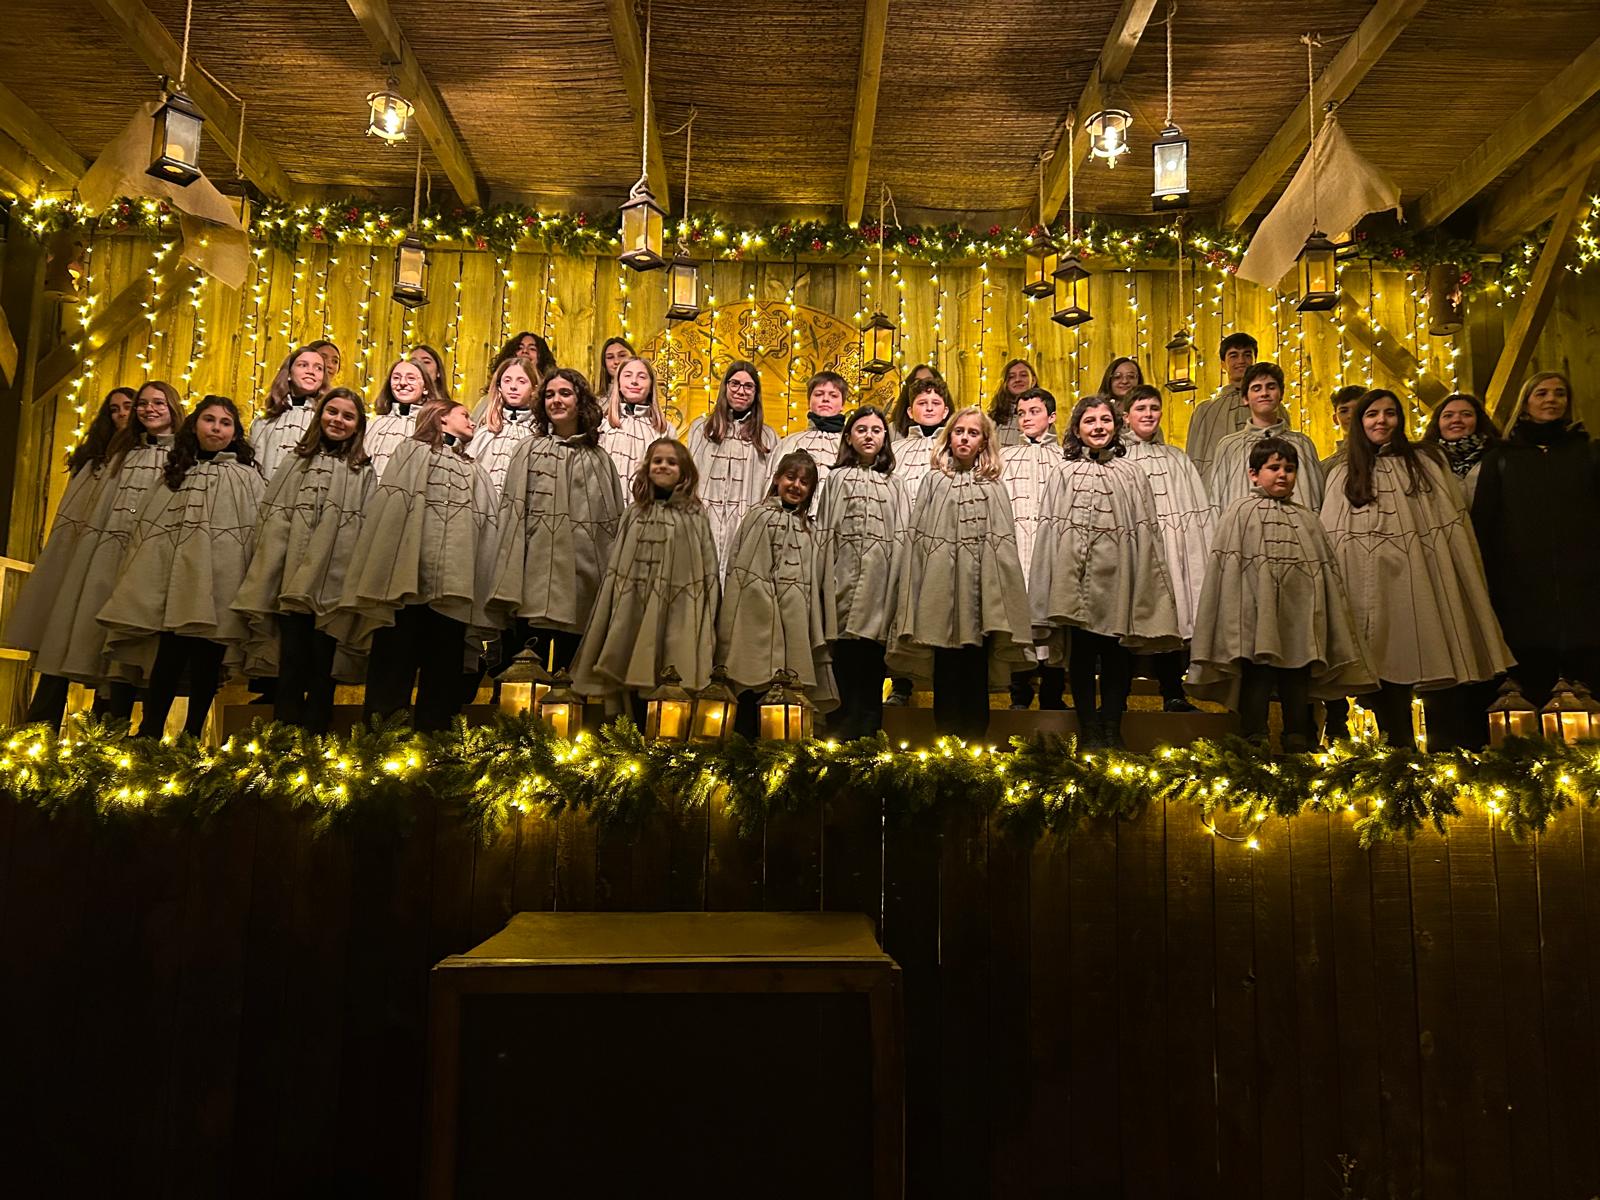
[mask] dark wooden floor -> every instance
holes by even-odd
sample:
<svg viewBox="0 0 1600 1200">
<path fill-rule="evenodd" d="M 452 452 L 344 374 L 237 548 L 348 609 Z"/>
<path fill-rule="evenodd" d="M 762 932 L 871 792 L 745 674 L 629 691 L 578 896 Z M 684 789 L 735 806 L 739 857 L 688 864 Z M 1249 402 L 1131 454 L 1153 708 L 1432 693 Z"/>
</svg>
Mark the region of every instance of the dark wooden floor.
<svg viewBox="0 0 1600 1200">
<path fill-rule="evenodd" d="M 475 944 L 520 909 L 825 909 L 869 912 L 905 974 L 909 1196 L 1339 1197 L 1341 1155 L 1353 1160 L 1350 1196 L 1576 1198 L 1600 1194 L 1600 816 L 1568 814 L 1540 840 L 1518 843 L 1464 819 L 1451 837 L 1361 851 L 1346 818 L 1315 815 L 1263 824 L 1260 852 L 1208 832 L 1189 808 L 1155 809 L 1133 823 L 1092 825 L 1066 845 L 1016 846 L 971 812 L 923 828 L 884 828 L 872 799 L 845 795 L 738 837 L 721 811 L 683 813 L 630 835 L 599 839 L 581 817 L 524 818 L 489 846 L 477 846 L 448 812 L 423 795 L 407 829 L 316 832 L 304 817 L 249 799 L 205 827 L 172 828 L 143 817 L 97 827 L 0 802 L 0 1124 L 10 1195 L 415 1196 L 424 1154 L 426 981 L 432 962 Z"/>
</svg>

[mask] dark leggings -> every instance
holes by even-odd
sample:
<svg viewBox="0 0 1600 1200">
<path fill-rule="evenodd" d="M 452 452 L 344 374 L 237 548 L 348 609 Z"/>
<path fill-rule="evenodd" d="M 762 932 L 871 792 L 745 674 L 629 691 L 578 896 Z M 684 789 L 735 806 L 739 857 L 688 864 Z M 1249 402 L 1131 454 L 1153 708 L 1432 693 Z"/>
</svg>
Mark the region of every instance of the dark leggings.
<svg viewBox="0 0 1600 1200">
<path fill-rule="evenodd" d="M 56 729 L 60 728 L 67 704 L 70 681 L 65 677 L 50 675 L 40 675 L 24 718 L 26 723 L 44 723 Z"/>
<path fill-rule="evenodd" d="M 1239 705 L 1242 733 L 1247 738 L 1264 742 L 1268 736 L 1270 699 L 1275 689 L 1279 699 L 1283 722 L 1283 747 L 1285 751 L 1302 752 L 1310 748 L 1312 737 L 1311 709 L 1309 696 L 1310 666 L 1290 669 L 1246 662 L 1241 665 Z"/>
<path fill-rule="evenodd" d="M 832 642 L 833 673 L 840 700 L 838 709 L 828 718 L 829 731 L 837 740 L 845 741 L 875 735 L 882 727 L 885 647 L 883 643 L 859 638 L 848 638 Z"/>
<path fill-rule="evenodd" d="M 1029 707 L 1033 701 L 1035 681 L 1038 685 L 1039 707 L 1041 711 L 1065 709 L 1066 673 L 1063 668 L 1041 664 L 1028 670 L 1013 673 L 1009 690 L 1011 703 L 1024 708 Z"/>
<path fill-rule="evenodd" d="M 933 649 L 933 706 L 935 727 L 938 732 L 971 741 L 981 740 L 987 734 L 990 716 L 988 688 L 988 647 L 983 645 Z"/>
<path fill-rule="evenodd" d="M 279 616 L 279 670 L 275 688 L 274 717 L 281 722 L 300 726 L 312 732 L 326 733 L 331 725 L 335 685 L 332 673 L 336 644 L 334 639 L 316 628 L 314 615 L 305 613 L 287 613 Z"/>
<path fill-rule="evenodd" d="M 1096 713 L 1096 675 L 1099 683 L 1099 712 L 1108 718 L 1121 719 L 1131 689 L 1134 655 L 1114 638 L 1073 626 L 1070 630 L 1070 685 L 1074 708 L 1082 715 Z"/>
<path fill-rule="evenodd" d="M 392 716 L 409 704 L 414 682 L 416 690 L 413 725 L 419 732 L 445 729 L 463 706 L 461 679 L 465 642 L 465 625 L 424 605 L 407 605 L 396 612 L 394 625 L 374 633 L 368 664 L 364 718 Z"/>
<path fill-rule="evenodd" d="M 1361 698 L 1373 713 L 1383 741 L 1392 747 L 1415 748 L 1415 730 L 1412 712 L 1413 689 L 1410 685 L 1380 680 L 1379 690 Z"/>
<path fill-rule="evenodd" d="M 1164 702 L 1182 702 L 1187 700 L 1183 680 L 1187 665 L 1187 651 L 1183 649 L 1151 655 L 1151 667 L 1159 686 L 1160 693 Z"/>
<path fill-rule="evenodd" d="M 144 698 L 143 716 L 137 732 L 140 737 L 158 738 L 162 735 L 170 709 L 186 671 L 189 679 L 188 706 L 184 729 L 197 738 L 203 733 L 211 705 L 219 686 L 225 648 L 221 643 L 164 631 L 160 636 L 158 650 Z"/>
</svg>

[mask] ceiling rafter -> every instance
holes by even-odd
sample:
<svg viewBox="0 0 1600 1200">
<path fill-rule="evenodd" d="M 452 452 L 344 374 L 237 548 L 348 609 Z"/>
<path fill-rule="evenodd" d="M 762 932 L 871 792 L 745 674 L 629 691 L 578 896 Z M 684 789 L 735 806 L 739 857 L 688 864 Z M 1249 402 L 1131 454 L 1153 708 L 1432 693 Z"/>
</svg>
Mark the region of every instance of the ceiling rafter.
<svg viewBox="0 0 1600 1200">
<path fill-rule="evenodd" d="M 10 89 L 0 83 L 0 128 L 49 171 L 66 180 L 75 181 L 87 170 L 88 164 L 53 127 L 30 108 Z"/>
<path fill-rule="evenodd" d="M 865 11 L 846 179 L 843 217 L 852 226 L 860 221 L 865 200 L 874 134 L 888 16 L 889 0 L 867 0 Z"/>
<path fill-rule="evenodd" d="M 1475 235 L 1480 246 L 1502 247 L 1539 225 L 1556 211 L 1562 196 L 1574 179 L 1586 176 L 1591 166 L 1600 160 L 1600 108 L 1562 126 L 1538 154 L 1494 193 L 1480 213 Z"/>
</svg>

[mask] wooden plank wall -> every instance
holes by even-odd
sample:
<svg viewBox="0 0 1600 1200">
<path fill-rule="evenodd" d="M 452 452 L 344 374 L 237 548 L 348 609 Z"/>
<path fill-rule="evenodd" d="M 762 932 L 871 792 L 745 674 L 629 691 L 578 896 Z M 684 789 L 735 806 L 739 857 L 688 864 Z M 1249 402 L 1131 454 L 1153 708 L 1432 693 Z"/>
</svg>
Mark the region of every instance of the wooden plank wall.
<svg viewBox="0 0 1600 1200">
<path fill-rule="evenodd" d="M 517 252 L 502 261 L 488 251 L 440 249 L 433 254 L 431 304 L 411 312 L 387 298 L 393 252 L 387 248 L 306 243 L 296 253 L 259 245 L 245 287 L 236 293 L 213 281 L 110 351 L 81 381 L 88 412 L 110 386 L 164 377 L 195 397 L 214 391 L 253 405 L 292 346 L 327 336 L 341 344 L 346 366 L 340 382 L 371 394 L 401 349 L 424 342 L 445 352 L 457 396 L 476 397 L 494 352 L 511 333 L 529 329 L 548 335 L 562 361 L 592 373 L 599 343 L 622 332 L 641 346 L 664 330 L 664 274 L 639 276 L 608 258 Z M 881 302 L 904 333 L 903 365 L 934 360 L 953 382 L 959 403 L 979 402 L 992 394 L 1010 357 L 1033 359 L 1044 383 L 1066 402 L 1096 386 L 1110 358 L 1132 353 L 1153 382 L 1164 381 L 1165 343 L 1188 312 L 1200 352 L 1200 391 L 1172 398 L 1166 422 L 1172 440 L 1180 442 L 1193 406 L 1220 382 L 1215 347 L 1223 334 L 1241 329 L 1253 334 L 1288 373 L 1291 415 L 1326 449 L 1336 440 L 1325 398 L 1345 379 L 1399 387 L 1405 382 L 1390 376 L 1321 316 L 1301 316 L 1267 291 L 1216 270 L 1185 274 L 1181 291 L 1173 270 L 1101 270 L 1091 284 L 1094 320 L 1069 332 L 1050 322 L 1047 307 L 1020 294 L 1020 267 L 905 263 L 887 264 L 880 298 L 874 271 L 852 263 L 718 262 L 703 269 L 703 292 L 718 304 L 792 300 L 852 323 Z M 1398 272 L 1347 268 L 1343 282 L 1396 340 L 1419 353 L 1447 383 L 1471 358 L 1451 358 L 1458 339 L 1428 337 L 1417 280 Z M 100 236 L 91 257 L 93 293 L 104 301 L 140 272 L 155 272 L 166 285 L 177 259 L 170 245 L 136 236 Z M 64 399 L 56 402 L 54 463 L 73 434 L 77 417 Z M 804 416 L 802 407 L 791 414 L 769 414 L 780 426 Z M 52 481 L 52 504 L 66 481 L 59 470 Z"/>
<path fill-rule="evenodd" d="M 1260 852 L 1208 831 L 1179 805 L 1024 848 L 975 813 L 951 813 L 945 823 L 885 828 L 873 797 L 843 794 L 740 835 L 720 808 L 667 814 L 638 831 L 599 837 L 580 815 L 521 819 L 486 847 L 474 844 L 452 812 L 425 799 L 406 832 L 314 832 L 303 816 L 247 799 L 203 827 L 134 819 L 97 826 L 0 800 L 0 1132 L 17 1194 L 149 1196 L 416 1195 L 423 1150 L 426 972 L 437 959 L 478 943 L 518 909 L 817 909 L 868 912 L 905 975 L 908 1196 L 1584 1198 L 1600 1191 L 1597 995 L 1600 984 L 1600 870 L 1586 852 L 1600 815 L 1566 814 L 1541 838 L 1514 843 L 1477 816 L 1409 844 L 1359 849 L 1348 816 L 1311 815 L 1262 825 Z"/>
</svg>

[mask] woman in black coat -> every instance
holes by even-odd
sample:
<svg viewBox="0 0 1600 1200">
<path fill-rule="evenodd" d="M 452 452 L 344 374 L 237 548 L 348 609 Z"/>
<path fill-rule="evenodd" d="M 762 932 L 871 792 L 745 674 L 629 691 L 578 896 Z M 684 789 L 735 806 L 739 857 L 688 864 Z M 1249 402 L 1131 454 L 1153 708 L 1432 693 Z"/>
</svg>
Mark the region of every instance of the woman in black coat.
<svg viewBox="0 0 1600 1200">
<path fill-rule="evenodd" d="M 1491 448 L 1481 464 L 1472 510 L 1495 610 L 1518 664 L 1511 670 L 1529 700 L 1542 706 L 1559 676 L 1600 688 L 1600 448 L 1573 419 L 1570 380 L 1560 372 L 1539 372 L 1523 385 L 1507 440 Z"/>
</svg>

